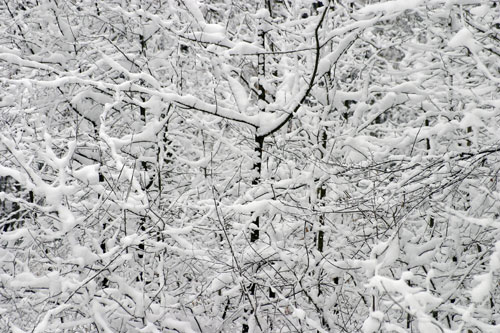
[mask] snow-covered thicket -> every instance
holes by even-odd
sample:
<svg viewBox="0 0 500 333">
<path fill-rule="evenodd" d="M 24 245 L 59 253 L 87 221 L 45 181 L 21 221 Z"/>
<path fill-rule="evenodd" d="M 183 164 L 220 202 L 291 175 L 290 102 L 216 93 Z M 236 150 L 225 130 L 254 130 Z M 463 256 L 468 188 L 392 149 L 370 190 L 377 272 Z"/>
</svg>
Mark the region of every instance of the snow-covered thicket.
<svg viewBox="0 0 500 333">
<path fill-rule="evenodd" d="M 0 330 L 18 332 L 426 332 L 498 332 L 500 307 L 499 273 L 500 265 L 500 127 L 500 4 L 497 0 L 289 1 L 142 0 L 100 1 L 6 0 L 0 6 Z"/>
</svg>

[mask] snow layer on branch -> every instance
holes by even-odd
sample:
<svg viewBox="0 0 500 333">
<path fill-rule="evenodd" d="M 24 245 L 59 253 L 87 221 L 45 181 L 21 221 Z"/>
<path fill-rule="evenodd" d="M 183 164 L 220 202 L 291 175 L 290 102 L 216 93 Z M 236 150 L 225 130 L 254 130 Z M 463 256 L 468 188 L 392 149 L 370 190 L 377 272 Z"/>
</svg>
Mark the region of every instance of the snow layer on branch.
<svg viewBox="0 0 500 333">
<path fill-rule="evenodd" d="M 34 61 L 22 59 L 22 58 L 12 53 L 0 53 L 0 60 L 2 60 L 8 63 L 17 65 L 21 67 L 26 67 L 37 68 L 41 70 L 46 70 L 50 72 L 55 72 L 55 69 L 47 65 Z"/>
<path fill-rule="evenodd" d="M 242 42 L 235 43 L 233 47 L 228 51 L 227 51 L 229 55 L 237 55 L 254 54 L 261 53 L 265 52 L 265 50 L 258 46 L 246 42 L 240 41 Z"/>
<path fill-rule="evenodd" d="M 260 200 L 258 201 L 254 201 L 244 204 L 235 204 L 229 207 L 234 211 L 239 213 L 248 214 L 252 213 L 256 216 L 261 215 L 268 212 L 272 213 L 278 211 L 288 211 L 292 209 L 284 207 L 282 203 L 276 200 Z"/>
<path fill-rule="evenodd" d="M 398 259 L 400 250 L 399 245 L 399 241 L 397 237 L 394 237 L 394 239 L 391 239 L 386 242 L 381 242 L 374 246 L 370 255 L 371 259 L 376 259 L 380 266 L 387 266 L 391 265 Z"/>
<path fill-rule="evenodd" d="M 5 231 L 0 234 L 0 240 L 5 241 L 11 241 L 20 239 L 31 236 L 30 235 L 30 231 L 26 228 L 20 228 L 13 231 L 5 232 Z"/>
<path fill-rule="evenodd" d="M 95 322 L 95 324 L 102 328 L 104 332 L 109 333 L 113 332 L 108 325 L 107 321 L 105 319 L 101 314 L 105 313 L 104 309 L 96 300 L 92 300 L 92 307 L 93 315 Z"/>
<path fill-rule="evenodd" d="M 367 136 L 357 136 L 353 137 L 350 137 L 345 140 L 344 145 L 342 149 L 345 153 L 345 158 L 347 162 L 354 163 L 359 163 L 368 160 L 372 159 L 376 161 L 382 160 L 387 154 L 387 149 L 381 147 L 375 144 L 373 137 Z"/>
<path fill-rule="evenodd" d="M 231 77 L 228 77 L 228 81 L 230 85 L 230 88 L 232 92 L 237 105 L 240 112 L 245 112 L 247 109 L 249 102 L 248 96 L 244 88 L 239 82 L 239 81 Z"/>
<path fill-rule="evenodd" d="M 78 221 L 76 219 L 74 215 L 67 207 L 60 204 L 57 210 L 62 226 L 62 231 L 67 232 L 77 225 Z"/>
<path fill-rule="evenodd" d="M 406 10 L 409 9 L 413 9 L 419 6 L 423 1 L 421 0 L 393 0 L 395 1 L 390 1 L 373 4 L 364 7 L 357 12 L 364 14 L 383 12 L 388 14 Z"/>
<path fill-rule="evenodd" d="M 115 149 L 120 149 L 124 146 L 137 142 L 155 142 L 157 139 L 157 135 L 165 125 L 167 119 L 159 121 L 155 120 L 150 121 L 144 127 L 141 132 L 132 134 L 127 134 L 120 138 L 110 138 L 113 142 Z"/>
<path fill-rule="evenodd" d="M 432 319 L 428 316 L 421 316 L 423 315 L 419 316 L 417 322 L 417 326 L 420 332 L 431 333 L 439 333 L 444 331 L 439 327 L 433 324 Z"/>
<path fill-rule="evenodd" d="M 146 82 L 156 89 L 160 89 L 161 85 L 154 77 L 149 74 L 145 72 L 135 73 L 131 72 L 109 56 L 101 52 L 102 62 L 104 62 L 113 69 L 128 76 L 131 80 L 142 80 Z M 128 84 L 126 81 L 124 85 Z M 100 63 L 101 61 L 97 62 Z"/>
<path fill-rule="evenodd" d="M 35 333 L 40 333 L 49 331 L 51 325 L 49 326 L 51 316 L 52 316 L 64 310 L 64 309 L 71 308 L 71 305 L 67 304 L 61 304 L 55 308 L 50 310 L 46 312 L 43 318 L 37 325 L 32 332 Z"/>
<path fill-rule="evenodd" d="M 191 108 L 205 112 L 211 114 L 220 116 L 220 117 L 246 123 L 257 127 L 256 123 L 253 117 L 248 116 L 224 107 L 218 106 L 211 104 L 205 102 L 199 99 L 192 95 L 180 96 L 176 94 L 163 94 L 159 95 L 167 99 L 177 103 L 184 107 Z"/>
<path fill-rule="evenodd" d="M 482 49 L 481 45 L 477 42 L 475 40 L 472 34 L 468 29 L 464 27 L 457 33 L 455 35 L 448 43 L 448 46 L 454 48 L 459 47 L 461 46 L 466 47 L 472 52 L 477 52 L 481 50 Z"/>
<path fill-rule="evenodd" d="M 473 302 L 479 303 L 483 301 L 485 298 L 489 296 L 491 289 L 492 283 L 493 281 L 491 272 L 490 272 L 483 274 L 474 276 L 474 280 L 475 282 L 476 280 L 477 284 L 473 289 L 472 288 L 471 295 Z"/>
<path fill-rule="evenodd" d="M 434 256 L 437 250 L 436 250 L 442 242 L 442 239 L 438 238 L 434 238 L 422 244 L 415 244 L 408 242 L 404 242 L 404 251 L 406 255 L 405 259 L 408 263 L 410 267 L 422 265 L 430 261 Z"/>
<path fill-rule="evenodd" d="M 82 267 L 93 264 L 93 263 L 101 258 L 98 255 L 94 253 L 87 247 L 79 245 L 74 245 L 72 249 L 72 255 L 73 253 L 75 263 Z"/>
<path fill-rule="evenodd" d="M 193 32 L 194 37 L 201 42 L 205 43 L 218 44 L 230 48 L 234 47 L 234 43 L 227 38 L 226 33 L 226 29 L 222 26 L 218 24 L 201 24 L 202 28 L 202 31 Z"/>
<path fill-rule="evenodd" d="M 193 32 L 195 39 L 199 41 L 204 43 L 219 44 L 228 47 L 232 47 L 234 44 L 230 41 L 227 38 L 224 34 L 220 33 L 195 32 Z"/>
<path fill-rule="evenodd" d="M 90 185 L 94 185 L 98 183 L 99 182 L 98 171 L 99 167 L 96 163 L 92 165 L 88 165 L 81 168 L 77 170 L 73 171 L 73 176 L 85 183 Z"/>
<path fill-rule="evenodd" d="M 164 318 L 162 322 L 165 327 L 168 327 L 176 331 L 177 331 L 185 333 L 196 333 L 191 327 L 191 326 L 188 322 L 180 321 L 176 319 L 170 318 Z"/>
<path fill-rule="evenodd" d="M 490 269 L 493 271 L 499 270 L 500 268 L 500 241 L 497 241 L 495 245 L 495 250 L 491 257 L 490 262 Z"/>
<path fill-rule="evenodd" d="M 384 316 L 383 312 L 379 311 L 373 311 L 375 312 L 371 312 L 369 317 L 364 321 L 362 328 L 363 333 L 374 333 L 379 331 Z"/>
<path fill-rule="evenodd" d="M 358 32 L 356 30 L 355 32 L 348 34 L 339 44 L 335 50 L 320 60 L 318 67 L 318 77 L 322 76 L 330 70 L 334 64 L 338 61 L 341 56 L 349 47 L 353 43 L 357 36 Z"/>
<path fill-rule="evenodd" d="M 188 10 L 199 23 L 204 23 L 205 21 L 202 13 L 199 8 L 200 6 L 200 4 L 195 0 L 183 0 L 184 5 L 186 6 Z"/>
<path fill-rule="evenodd" d="M 50 287 L 50 280 L 51 280 L 48 276 L 40 277 L 36 276 L 30 272 L 22 272 L 24 273 L 17 274 L 14 280 L 10 281 L 8 285 L 13 288 L 23 288 L 27 287 L 32 288 L 46 288 Z"/>
<path fill-rule="evenodd" d="M 230 286 L 233 281 L 232 273 L 230 272 L 220 273 L 217 277 L 216 276 L 213 280 L 208 290 L 212 292 L 215 292 L 219 290 L 228 286 Z"/>
<path fill-rule="evenodd" d="M 483 0 L 445 0 L 447 1 L 439 0 L 435 0 L 433 1 L 437 3 L 441 3 L 445 2 L 445 7 L 449 8 L 450 7 L 454 5 L 479 5 L 483 3 L 485 1 Z"/>
<path fill-rule="evenodd" d="M 25 182 L 23 181 L 24 177 L 22 173 L 17 170 L 7 167 L 0 165 L 0 177 L 7 177 L 9 176 L 13 178 L 17 181 L 21 183 Z"/>
</svg>

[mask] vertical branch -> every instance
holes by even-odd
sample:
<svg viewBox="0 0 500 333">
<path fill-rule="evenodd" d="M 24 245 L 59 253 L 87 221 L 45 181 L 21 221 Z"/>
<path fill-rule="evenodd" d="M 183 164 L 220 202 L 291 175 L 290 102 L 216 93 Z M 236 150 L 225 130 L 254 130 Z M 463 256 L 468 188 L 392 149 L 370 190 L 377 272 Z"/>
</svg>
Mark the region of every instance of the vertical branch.
<svg viewBox="0 0 500 333">
<path fill-rule="evenodd" d="M 105 179 L 102 168 L 103 164 L 102 153 L 101 155 L 101 151 L 99 148 L 99 161 L 98 178 L 99 184 L 103 184 L 105 181 Z M 107 226 L 106 222 L 102 222 L 102 239 L 100 245 L 100 247 L 103 253 L 107 252 L 106 238 L 104 236 L 104 231 L 106 230 Z M 92 122 L 94 129 L 95 140 L 97 141 L 99 138 L 99 129 L 96 122 Z M 105 277 L 104 276 L 102 283 L 103 288 L 107 288 L 109 285 L 109 280 Z M 98 202 L 99 202 L 102 197 L 102 196 L 101 192 L 97 194 Z M 76 111 L 76 107 L 72 107 Z"/>
<path fill-rule="evenodd" d="M 258 185 L 261 180 L 262 158 L 264 139 L 266 137 L 260 136 L 255 136 L 256 145 L 255 149 L 256 155 L 256 159 L 254 163 L 253 168 L 256 174 L 252 181 L 252 185 Z M 253 228 L 250 235 L 250 242 L 253 243 L 258 240 L 260 235 L 259 230 L 259 222 L 260 224 L 259 216 L 256 216 L 252 223 L 253 223 Z"/>
<path fill-rule="evenodd" d="M 258 101 L 257 99 L 259 113 L 265 112 L 266 106 L 266 90 L 264 84 L 266 72 L 265 60 L 265 54 L 261 53 L 258 56 Z M 254 178 L 252 181 L 252 185 L 256 185 L 260 183 L 261 179 L 262 159 L 263 147 L 265 136 L 260 136 L 256 135 L 255 140 L 256 148 L 255 146 L 256 158 L 253 167 L 255 174 Z M 265 33 L 266 35 L 265 23 L 261 18 L 258 25 L 257 38 L 257 42 L 262 49 L 265 49 Z M 250 242 L 253 243 L 259 239 L 259 218 L 257 215 L 253 222 L 253 228 L 250 235 Z M 269 1 L 264 1 L 263 5 L 271 12 L 271 5 Z"/>
<path fill-rule="evenodd" d="M 139 34 L 139 38 L 141 50 L 141 54 L 146 57 L 146 52 L 147 42 L 145 39 L 143 34 Z M 146 109 L 143 105 L 140 105 L 139 108 L 140 115 L 140 119 L 144 126 L 147 124 Z M 146 230 L 147 219 L 147 215 L 145 212 L 140 219 L 140 230 L 143 234 Z M 138 246 L 139 251 L 138 256 L 139 260 L 144 258 L 145 246 L 144 240 L 142 240 Z M 141 168 L 145 175 L 144 181 L 147 177 L 148 166 L 147 163 L 144 159 L 140 164 Z M 142 282 L 144 278 L 144 272 L 140 271 L 137 280 Z M 141 94 L 140 98 L 142 102 L 145 102 L 145 98 Z"/>
<path fill-rule="evenodd" d="M 145 126 L 147 121 L 146 118 L 146 110 L 147 109 L 142 106 L 141 105 L 139 109 L 140 113 L 140 118 L 143 123 L 144 127 Z M 144 255 L 145 247 L 144 241 L 141 241 L 138 246 L 139 250 L 138 257 L 140 259 L 142 259 Z M 146 228 L 147 218 L 145 213 L 140 219 L 141 220 L 140 229 L 141 232 L 145 232 Z M 140 164 L 141 166 L 141 171 L 147 172 L 148 169 L 147 162 L 143 160 Z M 140 272 L 139 275 L 140 280 L 142 280 L 143 276 L 143 272 Z M 141 100 L 144 101 L 144 97 L 141 97 Z"/>
<path fill-rule="evenodd" d="M 319 227 L 317 239 L 317 248 L 319 252 L 323 252 L 324 246 L 324 232 L 323 227 L 325 222 L 324 220 L 325 218 L 322 212 L 319 217 Z M 321 206 L 325 206 L 323 200 L 326 195 L 326 188 L 325 184 L 320 184 L 317 190 L 317 197 Z M 321 135 L 321 144 L 322 150 L 320 150 L 320 156 L 322 159 L 324 155 L 324 151 L 326 151 L 327 134 L 325 129 L 323 129 Z"/>
<path fill-rule="evenodd" d="M 264 53 L 258 53 L 258 86 L 257 84 L 258 93 L 257 100 L 259 113 L 262 114 L 266 108 L 266 92 L 264 82 L 265 82 L 266 68 L 265 63 L 266 59 Z M 258 185 L 261 181 L 262 159 L 265 136 L 255 135 L 255 159 L 252 170 L 254 171 L 254 177 L 252 180 L 252 185 L 254 186 Z M 264 19 L 262 17 L 259 21 L 257 28 L 257 44 L 263 49 L 265 49 L 265 36 L 266 32 Z M 260 239 L 260 217 L 256 215 L 252 223 L 252 229 L 250 233 L 250 242 L 254 243 Z M 254 306 L 249 316 L 242 326 L 242 333 L 246 333 L 249 332 L 248 318 L 253 315 L 256 315 Z M 271 16 L 271 7 L 272 5 L 270 0 L 263 0 L 262 7 L 268 9 Z M 249 289 L 250 295 L 255 295 L 256 286 L 253 282 Z"/>
<path fill-rule="evenodd" d="M 169 120 L 167 119 L 161 135 L 161 141 L 158 137 L 156 153 L 157 173 L 157 182 L 158 189 L 157 201 L 160 207 L 161 203 L 163 189 L 163 184 L 162 175 L 161 171 L 162 165 L 167 165 L 171 164 L 172 160 L 172 153 L 169 148 L 171 141 L 168 137 L 169 129 Z M 168 115 L 172 106 L 171 103 L 167 108 L 166 112 L 161 114 L 161 119 L 165 119 Z"/>
</svg>

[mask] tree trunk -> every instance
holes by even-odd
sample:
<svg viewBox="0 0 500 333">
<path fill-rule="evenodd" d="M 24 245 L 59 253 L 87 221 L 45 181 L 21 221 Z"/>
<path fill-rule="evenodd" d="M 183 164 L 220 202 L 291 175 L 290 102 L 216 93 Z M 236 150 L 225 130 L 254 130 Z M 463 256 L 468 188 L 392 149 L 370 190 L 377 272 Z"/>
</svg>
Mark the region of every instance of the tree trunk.
<svg viewBox="0 0 500 333">
<path fill-rule="evenodd" d="M 255 151 L 257 156 L 253 168 L 256 174 L 252 181 L 252 185 L 258 185 L 261 180 L 262 156 L 263 151 L 264 137 L 260 136 L 255 137 L 256 144 Z M 252 223 L 252 229 L 250 235 L 250 242 L 252 243 L 256 242 L 259 238 L 260 234 L 259 225 L 260 221 L 259 216 L 256 216 Z"/>
</svg>

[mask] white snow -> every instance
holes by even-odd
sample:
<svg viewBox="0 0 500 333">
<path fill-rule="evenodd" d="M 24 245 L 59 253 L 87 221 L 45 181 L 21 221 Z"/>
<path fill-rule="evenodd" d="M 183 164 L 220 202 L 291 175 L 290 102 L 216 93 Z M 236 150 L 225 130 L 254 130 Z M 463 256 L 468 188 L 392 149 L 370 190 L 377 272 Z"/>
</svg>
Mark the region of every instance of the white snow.
<svg viewBox="0 0 500 333">
<path fill-rule="evenodd" d="M 197 32 L 193 32 L 195 39 L 201 42 L 206 43 L 220 44 L 222 42 L 226 40 L 226 36 L 222 33 L 215 33 Z"/>
<path fill-rule="evenodd" d="M 178 320 L 174 318 L 166 318 L 162 320 L 162 325 L 163 323 L 164 327 L 168 327 L 177 331 L 184 333 L 197 333 L 191 327 L 191 325 L 187 322 Z"/>
<path fill-rule="evenodd" d="M 23 288 L 27 287 L 32 288 L 50 288 L 50 280 L 48 276 L 40 277 L 36 277 L 33 273 L 29 272 L 22 272 L 24 273 L 17 274 L 14 279 L 8 282 L 8 285 L 13 288 Z"/>
<path fill-rule="evenodd" d="M 10 328 L 12 332 L 13 333 L 27 333 L 27 331 L 25 331 L 16 326 L 12 323 L 10 323 Z"/>
<path fill-rule="evenodd" d="M 384 316 L 383 312 L 379 311 L 373 311 L 375 312 L 371 312 L 369 317 L 364 321 L 362 328 L 362 332 L 365 333 L 372 333 L 379 332 L 382 322 Z"/>
<path fill-rule="evenodd" d="M 89 185 L 93 185 L 98 184 L 99 180 L 98 173 L 99 166 L 98 164 L 94 164 L 92 165 L 88 165 L 84 166 L 77 170 L 73 171 L 73 176 L 80 180 L 81 181 Z"/>
<path fill-rule="evenodd" d="M 67 207 L 62 205 L 63 204 L 59 204 L 57 209 L 59 218 L 62 224 L 62 230 L 63 232 L 67 232 L 73 228 L 77 223 L 77 221 L 74 215 Z M 57 189 L 54 190 L 57 191 Z"/>
<path fill-rule="evenodd" d="M 259 19 L 264 19 L 269 18 L 269 10 L 268 10 L 265 8 L 261 8 L 257 10 L 257 11 L 253 16 L 254 18 Z"/>
<path fill-rule="evenodd" d="M 243 204 L 234 204 L 230 206 L 233 211 L 246 214 L 250 214 L 253 213 L 253 217 L 258 216 L 268 212 L 272 213 L 278 211 L 285 211 L 288 209 L 283 206 L 281 202 L 277 200 L 267 199 L 265 200 L 256 200 Z"/>
<path fill-rule="evenodd" d="M 478 284 L 472 289 L 471 293 L 471 297 L 473 301 L 474 302 L 479 303 L 483 301 L 490 293 L 493 279 L 492 278 L 492 274 L 490 272 L 483 274 L 474 276 L 474 281 Z"/>
<path fill-rule="evenodd" d="M 5 231 L 0 234 L 0 239 L 4 241 L 10 241 L 20 239 L 26 237 L 27 237 L 31 234 L 27 228 L 18 228 L 18 229 L 11 231 Z"/>
<path fill-rule="evenodd" d="M 203 23 L 205 22 L 204 17 L 200 9 L 200 5 L 198 1 L 194 0 L 183 0 L 184 5 L 186 6 L 189 11 L 193 16 L 199 23 Z"/>
<path fill-rule="evenodd" d="M 234 46 L 229 50 L 226 52 L 230 55 L 237 55 L 256 54 L 264 52 L 265 52 L 265 50 L 258 46 L 245 42 L 241 41 L 234 44 Z"/>
<path fill-rule="evenodd" d="M 222 273 L 217 276 L 213 279 L 211 284 L 209 288 L 210 291 L 214 292 L 221 289 L 232 285 L 233 279 L 231 271 L 226 273 Z"/>
<path fill-rule="evenodd" d="M 491 271 L 495 271 L 500 269 L 500 241 L 497 241 L 495 245 L 495 250 L 492 255 L 490 261 L 490 267 Z"/>
<path fill-rule="evenodd" d="M 372 13 L 383 12 L 389 14 L 410 9 L 413 9 L 417 7 L 421 4 L 423 0 L 395 0 L 393 1 L 389 1 L 378 3 L 368 5 L 360 9 L 357 13 L 366 14 Z"/>
<path fill-rule="evenodd" d="M 244 112 L 246 111 L 249 104 L 249 100 L 245 88 L 241 85 L 239 81 L 229 76 L 227 77 L 228 81 L 230 85 L 230 88 L 232 92 L 239 110 L 240 112 Z"/>
<path fill-rule="evenodd" d="M 222 25 L 218 24 L 205 24 L 203 28 L 203 30 L 205 33 L 214 34 L 221 34 L 225 35 L 226 30 Z"/>
<path fill-rule="evenodd" d="M 128 246 L 135 245 L 139 243 L 139 235 L 138 235 L 134 233 L 130 235 L 122 237 L 120 240 L 121 244 L 123 244 L 123 246 Z"/>
<path fill-rule="evenodd" d="M 442 333 L 443 331 L 442 329 L 434 324 L 429 316 L 419 316 L 417 320 L 417 325 L 419 332 L 426 333 Z"/>
<path fill-rule="evenodd" d="M 401 276 L 401 280 L 407 281 L 411 280 L 414 276 L 414 274 L 410 271 L 405 271 L 403 272 L 402 272 Z"/>
<path fill-rule="evenodd" d="M 470 11 L 473 15 L 479 16 L 483 16 L 487 14 L 490 10 L 490 6 L 489 6 L 485 4 L 479 5 L 481 6 L 471 8 Z"/>
<path fill-rule="evenodd" d="M 395 324 L 391 323 L 384 323 L 383 326 L 384 330 L 382 331 L 387 332 L 407 333 L 407 330 Z"/>
<path fill-rule="evenodd" d="M 17 181 L 21 183 L 23 183 L 24 177 L 22 173 L 12 168 L 7 167 L 0 165 L 0 177 L 7 177 L 9 176 L 13 178 Z"/>
<path fill-rule="evenodd" d="M 101 258 L 98 255 L 94 253 L 87 247 L 79 245 L 74 245 L 72 249 L 72 253 L 74 257 L 75 262 L 81 267 L 92 264 Z"/>
<path fill-rule="evenodd" d="M 105 312 L 103 307 L 99 304 L 97 300 L 93 300 L 92 303 L 92 311 L 96 326 L 97 325 L 106 333 L 113 333 L 113 330 L 109 327 L 108 323 L 103 316 Z"/>
<path fill-rule="evenodd" d="M 385 154 L 386 149 L 376 144 L 376 140 L 372 137 L 368 136 L 359 135 L 346 138 L 343 144 L 342 150 L 345 154 L 345 158 L 347 162 L 354 163 L 358 163 L 372 159 L 377 160 L 381 160 Z"/>
<path fill-rule="evenodd" d="M 325 73 L 329 72 L 332 67 L 339 59 L 344 52 L 345 52 L 358 36 L 358 30 L 349 34 L 341 40 L 341 41 L 337 46 L 335 50 L 326 56 L 321 59 L 318 65 L 318 77 L 322 77 Z"/>
<path fill-rule="evenodd" d="M 304 310 L 297 308 L 296 307 L 293 311 L 292 315 L 296 317 L 301 320 L 304 320 L 306 316 L 306 314 Z"/>
<path fill-rule="evenodd" d="M 455 35 L 448 43 L 448 46 L 453 48 L 462 47 L 460 46 L 466 47 L 472 52 L 479 52 L 482 48 L 480 44 L 475 40 L 472 34 L 468 29 L 464 27 L 458 32 Z"/>
<path fill-rule="evenodd" d="M 2 60 L 8 63 L 18 65 L 16 66 L 25 67 L 30 67 L 37 68 L 42 70 L 53 71 L 57 72 L 57 70 L 56 69 L 44 64 L 34 61 L 24 59 L 15 54 L 11 53 L 0 53 L 0 60 Z"/>
<path fill-rule="evenodd" d="M 397 235 L 385 242 L 380 242 L 372 248 L 370 256 L 371 259 L 377 259 L 378 265 L 379 267 L 392 265 L 398 258 L 400 253 L 399 242 Z"/>
<path fill-rule="evenodd" d="M 51 316 L 55 315 L 64 310 L 64 309 L 71 308 L 71 305 L 67 304 L 60 304 L 55 308 L 48 310 L 43 317 L 43 318 L 37 325 L 32 332 L 35 333 L 42 333 L 48 331 L 49 331 L 49 325 Z"/>
</svg>

